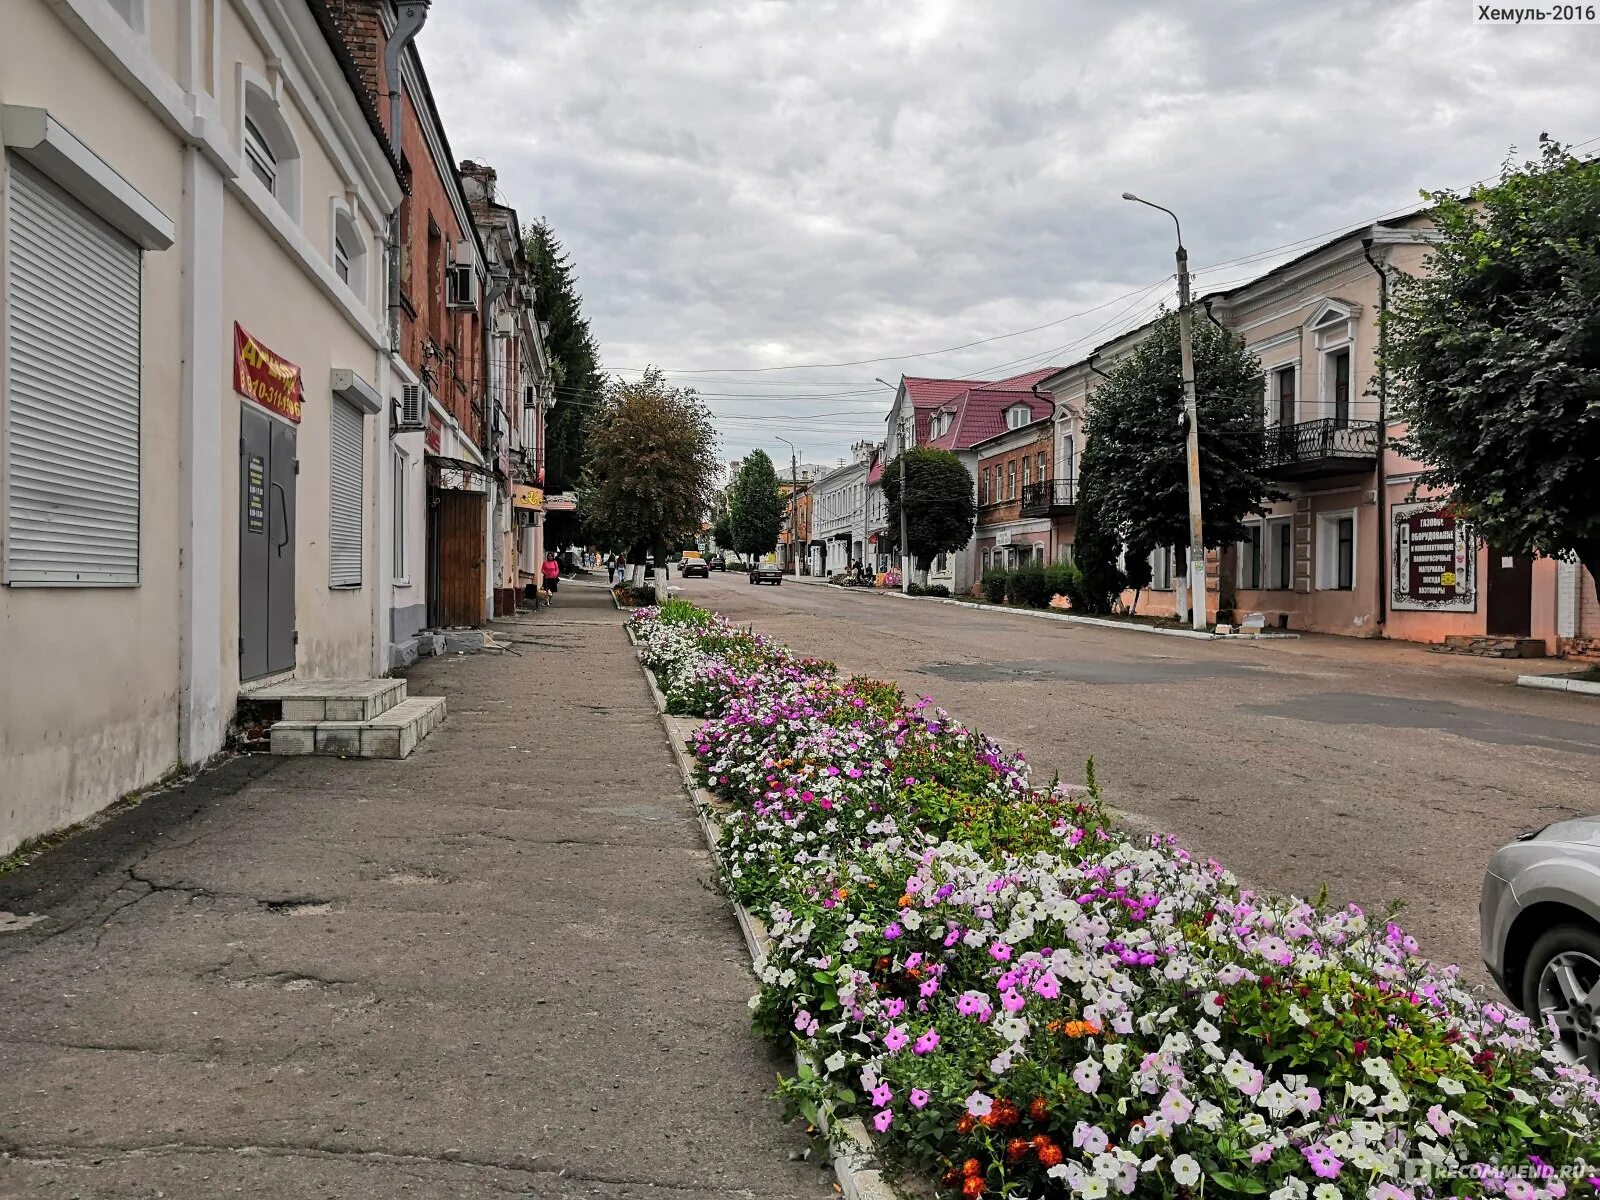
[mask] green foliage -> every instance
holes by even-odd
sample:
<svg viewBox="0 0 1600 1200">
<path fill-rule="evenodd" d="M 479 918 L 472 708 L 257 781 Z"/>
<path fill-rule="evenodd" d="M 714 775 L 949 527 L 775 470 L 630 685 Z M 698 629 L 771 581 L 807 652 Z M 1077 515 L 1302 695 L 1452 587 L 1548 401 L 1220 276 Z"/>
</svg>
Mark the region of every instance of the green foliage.
<svg viewBox="0 0 1600 1200">
<path fill-rule="evenodd" d="M 740 554 L 757 557 L 774 552 L 785 518 L 785 510 L 775 470 L 769 457 L 764 451 L 755 450 L 744 459 L 739 472 L 727 491 L 728 525 L 732 545 Z"/>
<path fill-rule="evenodd" d="M 981 586 L 985 598 L 992 603 L 1002 603 L 1006 597 L 1007 589 L 1008 572 L 1003 567 L 993 567 L 983 572 Z"/>
<path fill-rule="evenodd" d="M 930 584 L 923 588 L 923 594 L 932 597 L 947 598 L 951 595 L 949 587 L 943 584 Z"/>
<path fill-rule="evenodd" d="M 1155 547 L 1145 541 L 1133 541 L 1126 548 L 1123 565 L 1124 586 L 1134 592 L 1132 607 L 1136 611 L 1140 592 L 1148 588 L 1153 580 L 1153 568 L 1152 557 Z"/>
<path fill-rule="evenodd" d="M 1505 552 L 1575 555 L 1600 580 L 1600 239 L 1600 163 L 1578 160 L 1558 143 L 1542 137 L 1539 157 L 1517 168 L 1507 163 L 1499 180 L 1464 199 L 1434 192 L 1432 217 L 1439 235 L 1422 277 L 1397 279 L 1384 333 L 1396 415 L 1409 423 L 1403 449 L 1431 467 L 1421 482 L 1450 491 L 1453 506 Z"/>
<path fill-rule="evenodd" d="M 905 589 L 905 593 L 910 596 L 918 597 L 927 595 L 927 590 L 923 585 L 913 582 L 907 582 Z"/>
<path fill-rule="evenodd" d="M 1059 595 L 1066 596 L 1070 599 L 1076 589 L 1081 586 L 1076 568 L 1070 563 L 1052 563 L 1045 568 L 1045 588 L 1049 599 Z"/>
<path fill-rule="evenodd" d="M 973 476 L 953 452 L 919 446 L 905 451 L 885 467 L 882 480 L 887 509 L 887 522 L 893 539 L 898 537 L 902 504 L 900 476 L 903 461 L 905 476 L 905 506 L 909 551 L 919 569 L 926 570 L 939 554 L 957 552 L 966 546 L 972 535 L 976 512 Z"/>
<path fill-rule="evenodd" d="M 1018 567 L 1009 573 L 1006 589 L 1006 598 L 1010 603 L 1035 608 L 1043 608 L 1047 606 L 1049 598 L 1046 582 L 1045 568 L 1031 564 Z"/>
<path fill-rule="evenodd" d="M 652 367 L 637 382 L 612 381 L 588 428 L 586 450 L 589 459 L 579 484 L 579 507 L 589 527 L 602 544 L 630 547 L 636 563 L 647 549 L 654 551 L 658 563 L 665 561 L 666 545 L 680 541 L 692 542 L 710 502 L 717 465 L 715 432 L 709 412 L 691 389 L 669 387 L 660 371 Z"/>
<path fill-rule="evenodd" d="M 1102 520 L 1122 537 L 1154 545 L 1185 547 L 1189 544 L 1187 470 L 1178 317 L 1170 312 L 1157 321 L 1147 338 L 1126 358 L 1117 364 L 1089 398 L 1089 436 L 1101 459 L 1098 498 Z M 1266 475 L 1260 364 L 1237 337 L 1200 318 L 1193 329 L 1205 545 L 1216 547 L 1244 537 L 1244 518 L 1264 511 L 1264 501 L 1279 497 Z M 1078 519 L 1081 527 L 1083 499 L 1080 494 Z"/>
<path fill-rule="evenodd" d="M 1099 436 L 1091 431 L 1081 462 L 1073 544 L 1075 572 L 1074 589 L 1068 592 L 1074 610 L 1088 614 L 1108 614 L 1123 589 L 1124 578 L 1118 564 L 1120 542 L 1114 528 L 1101 517 L 1105 464 L 1100 455 Z"/>
</svg>

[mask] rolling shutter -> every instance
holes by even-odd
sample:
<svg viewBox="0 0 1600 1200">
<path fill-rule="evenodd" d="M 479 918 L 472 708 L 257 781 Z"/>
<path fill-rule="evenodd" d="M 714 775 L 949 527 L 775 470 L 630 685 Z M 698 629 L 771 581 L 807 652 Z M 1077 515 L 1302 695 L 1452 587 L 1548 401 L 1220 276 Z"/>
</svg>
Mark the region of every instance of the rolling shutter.
<svg viewBox="0 0 1600 1200">
<path fill-rule="evenodd" d="M 4 579 L 7 584 L 82 585 L 137 585 L 139 581 L 140 468 L 141 255 L 137 246 L 77 203 L 54 184 L 12 157 L 6 161 L 8 176 L 5 235 L 8 342 L 5 405 L 5 490 Z"/>
<path fill-rule="evenodd" d="M 348 402 L 335 398 L 331 406 L 330 470 L 329 481 L 330 511 L 330 587 L 360 587 L 362 583 L 363 470 L 364 415 Z"/>
</svg>

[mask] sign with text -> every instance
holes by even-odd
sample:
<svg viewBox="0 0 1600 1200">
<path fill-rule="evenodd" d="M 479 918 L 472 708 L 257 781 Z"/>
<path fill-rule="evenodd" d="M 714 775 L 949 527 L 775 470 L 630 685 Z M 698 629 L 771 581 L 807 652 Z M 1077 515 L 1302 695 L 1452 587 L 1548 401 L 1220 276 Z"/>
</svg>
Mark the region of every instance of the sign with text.
<svg viewBox="0 0 1600 1200">
<path fill-rule="evenodd" d="M 425 443 L 428 450 L 437 453 L 441 452 L 443 440 L 443 424 L 437 414 L 430 412 L 425 436 Z"/>
<path fill-rule="evenodd" d="M 1391 507 L 1392 539 L 1393 548 L 1391 602 L 1394 610 L 1464 612 L 1477 611 L 1476 582 L 1477 539 L 1469 524 L 1459 519 L 1446 501 L 1397 504 Z"/>
<path fill-rule="evenodd" d="M 544 509 L 551 512 L 562 511 L 576 511 L 577 505 L 577 499 L 575 494 L 568 492 L 546 495 L 544 502 Z"/>
<path fill-rule="evenodd" d="M 264 407 L 295 423 L 299 423 L 303 404 L 303 388 L 300 368 L 270 351 L 235 323 L 234 343 L 233 385 L 237 391 Z"/>
<path fill-rule="evenodd" d="M 542 489 L 529 485 L 516 484 L 512 486 L 512 493 L 513 505 L 514 509 L 538 510 L 543 507 L 544 498 Z"/>
<path fill-rule="evenodd" d="M 249 533 L 264 533 L 266 529 L 266 473 L 265 458 L 261 455 L 249 455 L 247 463 L 246 490 L 246 528 Z"/>
</svg>

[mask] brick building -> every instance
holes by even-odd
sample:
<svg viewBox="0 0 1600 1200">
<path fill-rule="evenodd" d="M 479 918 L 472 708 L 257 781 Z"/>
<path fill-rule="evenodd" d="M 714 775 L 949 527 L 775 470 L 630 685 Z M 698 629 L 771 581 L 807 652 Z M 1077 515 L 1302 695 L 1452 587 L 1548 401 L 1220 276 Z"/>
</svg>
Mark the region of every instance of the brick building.
<svg viewBox="0 0 1600 1200">
<path fill-rule="evenodd" d="M 1046 415 L 975 444 L 978 506 L 974 545 L 978 575 L 992 567 L 1010 567 L 1069 559 L 1070 537 L 1058 537 L 1051 518 L 1056 508 L 1069 510 L 1076 493 L 1069 478 L 1062 489 L 1054 486 L 1054 426 Z"/>
</svg>

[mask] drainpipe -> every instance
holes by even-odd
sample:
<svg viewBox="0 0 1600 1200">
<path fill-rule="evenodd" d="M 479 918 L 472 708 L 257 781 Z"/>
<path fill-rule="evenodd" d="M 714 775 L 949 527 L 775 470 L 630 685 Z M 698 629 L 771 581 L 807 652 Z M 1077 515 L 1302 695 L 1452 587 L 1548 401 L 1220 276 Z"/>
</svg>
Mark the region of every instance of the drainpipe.
<svg viewBox="0 0 1600 1200">
<path fill-rule="evenodd" d="M 1213 302 L 1213 298 L 1207 297 L 1202 300 L 1202 304 L 1204 308 L 1207 318 L 1220 330 L 1226 333 L 1230 332 L 1227 328 L 1215 315 L 1212 308 Z"/>
<path fill-rule="evenodd" d="M 1092 353 L 1085 362 L 1089 370 L 1103 378 L 1110 378 L 1108 374 L 1096 366 L 1094 362 L 1096 355 Z"/>
<path fill-rule="evenodd" d="M 1387 272 L 1372 256 L 1373 239 L 1367 236 L 1362 243 L 1364 257 L 1379 277 L 1379 345 L 1377 379 L 1379 411 L 1376 442 L 1377 548 L 1377 573 L 1378 591 L 1376 613 L 1380 634 L 1385 632 L 1388 607 L 1388 517 L 1385 451 L 1388 413 L 1387 406 L 1387 318 L 1389 286 Z"/>
</svg>

